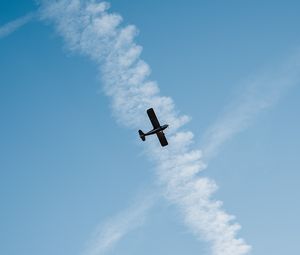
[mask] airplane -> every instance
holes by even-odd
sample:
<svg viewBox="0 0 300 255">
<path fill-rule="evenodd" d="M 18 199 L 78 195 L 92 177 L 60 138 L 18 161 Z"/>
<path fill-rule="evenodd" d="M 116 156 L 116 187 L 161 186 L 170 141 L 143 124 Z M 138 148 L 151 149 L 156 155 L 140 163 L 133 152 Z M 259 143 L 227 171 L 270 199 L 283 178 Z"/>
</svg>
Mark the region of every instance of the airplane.
<svg viewBox="0 0 300 255">
<path fill-rule="evenodd" d="M 166 124 L 162 126 L 160 124 L 153 109 L 154 108 L 151 108 L 147 110 L 147 112 L 148 116 L 152 124 L 153 128 L 152 130 L 146 133 L 145 133 L 141 130 L 138 131 L 139 133 L 140 138 L 144 141 L 146 140 L 146 136 L 156 134 L 160 142 L 161 146 L 163 146 L 163 147 L 168 145 L 168 142 L 164 134 L 163 130 L 165 130 L 169 125 Z"/>
</svg>

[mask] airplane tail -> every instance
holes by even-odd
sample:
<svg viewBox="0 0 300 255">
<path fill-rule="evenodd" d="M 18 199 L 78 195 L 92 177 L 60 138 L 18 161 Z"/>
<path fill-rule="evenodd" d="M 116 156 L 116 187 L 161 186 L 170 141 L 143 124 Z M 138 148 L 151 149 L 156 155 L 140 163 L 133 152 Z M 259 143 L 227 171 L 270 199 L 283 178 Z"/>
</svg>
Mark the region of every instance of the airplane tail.
<svg viewBox="0 0 300 255">
<path fill-rule="evenodd" d="M 137 131 L 139 132 L 140 139 L 141 138 L 144 142 L 146 140 L 145 135 L 142 130 Z"/>
</svg>

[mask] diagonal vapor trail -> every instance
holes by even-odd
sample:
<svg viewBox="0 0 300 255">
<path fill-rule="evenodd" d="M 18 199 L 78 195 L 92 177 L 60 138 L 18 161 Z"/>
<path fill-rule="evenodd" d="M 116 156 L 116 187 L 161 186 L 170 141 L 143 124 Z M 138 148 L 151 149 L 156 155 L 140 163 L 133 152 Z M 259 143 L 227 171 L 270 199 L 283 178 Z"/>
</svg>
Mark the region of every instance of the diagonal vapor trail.
<svg viewBox="0 0 300 255">
<path fill-rule="evenodd" d="M 128 233 L 134 229 L 140 226 L 144 223 L 146 216 L 153 204 L 155 200 L 153 194 L 143 194 L 142 199 L 138 199 L 134 204 L 125 210 L 119 213 L 115 216 L 108 219 L 105 223 L 100 225 L 94 233 L 91 239 L 87 245 L 87 249 L 82 253 L 88 255 L 94 255 L 105 254 L 112 249 L 114 245 L 118 242 Z"/>
<path fill-rule="evenodd" d="M 9 22 L 1 26 L 0 27 L 0 39 L 8 36 L 16 31 L 20 28 L 25 25 L 33 19 L 35 15 L 34 13 L 29 13 L 15 20 Z"/>
<path fill-rule="evenodd" d="M 138 32 L 134 25 L 123 26 L 121 15 L 108 12 L 109 6 L 107 2 L 71 0 L 49 1 L 40 1 L 40 8 L 39 12 L 42 19 L 53 23 L 58 33 L 63 37 L 68 48 L 73 51 L 88 57 L 97 63 L 101 74 L 105 94 L 111 98 L 112 109 L 117 121 L 130 128 L 136 130 L 142 126 L 145 121 L 145 109 L 155 106 L 158 115 L 164 116 L 165 121 L 170 124 L 170 144 L 166 149 L 157 151 L 157 142 L 149 142 L 148 152 L 151 158 L 156 164 L 156 173 L 158 181 L 163 188 L 165 197 L 180 209 L 185 223 L 198 239 L 203 239 L 211 244 L 211 250 L 214 255 L 240 255 L 247 254 L 250 250 L 250 246 L 242 239 L 237 237 L 237 233 L 241 226 L 234 222 L 234 217 L 226 213 L 222 208 L 222 202 L 212 199 L 213 193 L 217 190 L 217 186 L 213 180 L 199 176 L 200 172 L 205 169 L 201 151 L 193 148 L 194 136 L 192 132 L 183 132 L 180 128 L 190 119 L 186 116 L 180 115 L 175 108 L 172 98 L 160 96 L 158 85 L 149 79 L 150 68 L 146 62 L 141 59 L 142 47 L 136 44 L 134 40 Z M 101 254 L 100 250 L 93 254 Z M 125 224 L 125 231 L 128 224 Z"/>
<path fill-rule="evenodd" d="M 300 51 L 297 50 L 287 59 L 283 61 L 279 65 L 271 67 L 267 70 L 265 70 L 258 74 L 245 80 L 243 84 L 243 92 L 238 95 L 226 108 L 215 122 L 210 126 L 208 128 L 204 135 L 202 149 L 206 163 L 207 162 L 216 155 L 223 144 L 235 135 L 249 126 L 260 113 L 270 108 L 279 101 L 279 100 L 290 88 L 299 84 L 300 80 L 300 60 Z"/>
</svg>

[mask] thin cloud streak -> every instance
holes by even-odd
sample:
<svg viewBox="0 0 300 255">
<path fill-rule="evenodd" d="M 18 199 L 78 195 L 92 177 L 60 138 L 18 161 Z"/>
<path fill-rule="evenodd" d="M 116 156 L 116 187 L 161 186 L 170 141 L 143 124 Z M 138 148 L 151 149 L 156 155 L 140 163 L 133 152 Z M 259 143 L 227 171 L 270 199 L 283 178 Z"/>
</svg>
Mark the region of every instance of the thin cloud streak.
<svg viewBox="0 0 300 255">
<path fill-rule="evenodd" d="M 127 234 L 140 226 L 144 223 L 146 216 L 150 209 L 153 205 L 154 201 L 154 197 L 149 195 L 145 195 L 142 200 L 136 201 L 131 207 L 106 221 L 104 224 L 99 225 L 93 236 L 87 245 L 87 249 L 82 254 L 89 255 L 94 255 L 105 254 L 113 249 L 117 242 L 118 242 Z"/>
<path fill-rule="evenodd" d="M 1 26 L 0 27 L 0 39 L 8 36 L 16 31 L 25 25 L 33 19 L 35 15 L 34 13 L 30 13 L 17 19 L 13 21 L 7 23 Z"/>
<path fill-rule="evenodd" d="M 203 145 L 202 149 L 206 162 L 207 162 L 216 155 L 224 143 L 249 126 L 258 116 L 260 114 L 275 105 L 284 94 L 292 87 L 300 83 L 300 52 L 298 51 L 292 55 L 294 56 L 282 62 L 281 65 L 265 70 L 260 74 L 250 78 L 243 83 L 243 92 L 238 95 L 226 108 L 224 112 L 222 112 L 220 116 L 206 131 L 203 140 Z"/>
<path fill-rule="evenodd" d="M 177 205 L 187 226 L 198 239 L 203 239 L 210 243 L 213 255 L 242 255 L 248 253 L 251 247 L 242 239 L 237 237 L 237 232 L 241 226 L 234 222 L 234 217 L 226 213 L 222 208 L 222 202 L 216 201 L 212 198 L 213 193 L 217 190 L 217 186 L 213 180 L 199 177 L 199 173 L 206 168 L 201 151 L 193 148 L 194 137 L 193 133 L 179 130 L 190 118 L 179 114 L 172 99 L 160 95 L 158 85 L 149 79 L 151 71 L 149 65 L 140 58 L 142 47 L 136 44 L 134 40 L 138 32 L 135 26 L 131 25 L 125 26 L 121 25 L 123 19 L 120 15 L 108 12 L 109 4 L 105 2 L 92 1 L 64 0 L 54 2 L 45 0 L 41 1 L 40 14 L 42 19 L 53 22 L 58 33 L 63 37 L 68 48 L 74 52 L 78 52 L 98 63 L 105 94 L 111 98 L 113 113 L 118 122 L 134 130 L 145 127 L 148 122 L 145 115 L 145 109 L 154 106 L 158 115 L 163 117 L 166 122 L 170 124 L 168 135 L 171 144 L 166 148 L 158 150 L 160 144 L 155 140 L 149 140 L 147 144 L 147 153 L 156 164 L 156 171 L 157 179 L 164 191 L 165 197 L 172 203 Z M 126 232 L 124 230 L 122 235 L 107 231 L 107 238 L 100 235 L 96 243 L 111 243 L 103 240 L 119 240 Z M 93 255 L 101 254 L 102 250 L 97 250 Z M 116 230 L 118 225 L 111 227 Z"/>
</svg>

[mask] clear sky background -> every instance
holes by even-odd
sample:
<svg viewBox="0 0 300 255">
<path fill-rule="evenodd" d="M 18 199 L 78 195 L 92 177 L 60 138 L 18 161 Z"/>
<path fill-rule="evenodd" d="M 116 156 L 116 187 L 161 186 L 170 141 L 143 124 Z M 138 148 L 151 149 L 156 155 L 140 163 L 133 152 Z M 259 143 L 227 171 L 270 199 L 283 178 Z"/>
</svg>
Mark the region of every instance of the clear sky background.
<svg viewBox="0 0 300 255">
<path fill-rule="evenodd" d="M 155 175 L 152 164 L 143 153 L 144 144 L 139 140 L 137 133 L 118 124 L 111 113 L 110 101 L 103 93 L 96 65 L 88 59 L 69 52 L 52 27 L 42 22 L 34 20 L 13 33 L 0 39 L 0 253 L 7 255 L 29 254 L 34 255 L 67 255 L 82 254 L 96 227 L 127 208 L 149 190 L 155 189 Z M 283 1 L 230 1 L 165 1 L 111 0 L 112 10 L 121 14 L 126 24 L 135 24 L 140 32 L 136 42 L 144 47 L 142 57 L 152 68 L 151 78 L 159 83 L 162 94 L 172 97 L 179 111 L 192 116 L 192 121 L 184 127 L 194 132 L 198 148 L 202 146 L 205 132 L 244 91 L 249 77 L 255 79 L 265 72 L 277 74 L 276 67 L 284 67 L 288 59 L 297 55 L 300 45 L 300 3 L 291 0 Z M 268 109 L 255 117 L 243 131 L 236 134 L 222 146 L 203 174 L 215 180 L 220 188 L 214 197 L 223 201 L 225 210 L 236 216 L 243 229 L 238 234 L 251 245 L 253 255 L 265 255 L 300 254 L 300 205 L 299 201 L 300 193 L 300 84 L 295 80 L 294 85 L 281 92 L 279 100 Z M 167 254 L 182 255 L 210 254 L 207 243 L 197 239 L 184 225 L 178 209 L 161 198 L 147 214 L 144 224 L 124 237 L 108 254 L 133 255 Z M 16 1 L 0 0 L 0 26 L 38 9 L 35 2 L 27 0 Z M 258 85 L 257 94 L 264 93 Z M 266 89 L 272 91 L 272 83 Z"/>
</svg>

